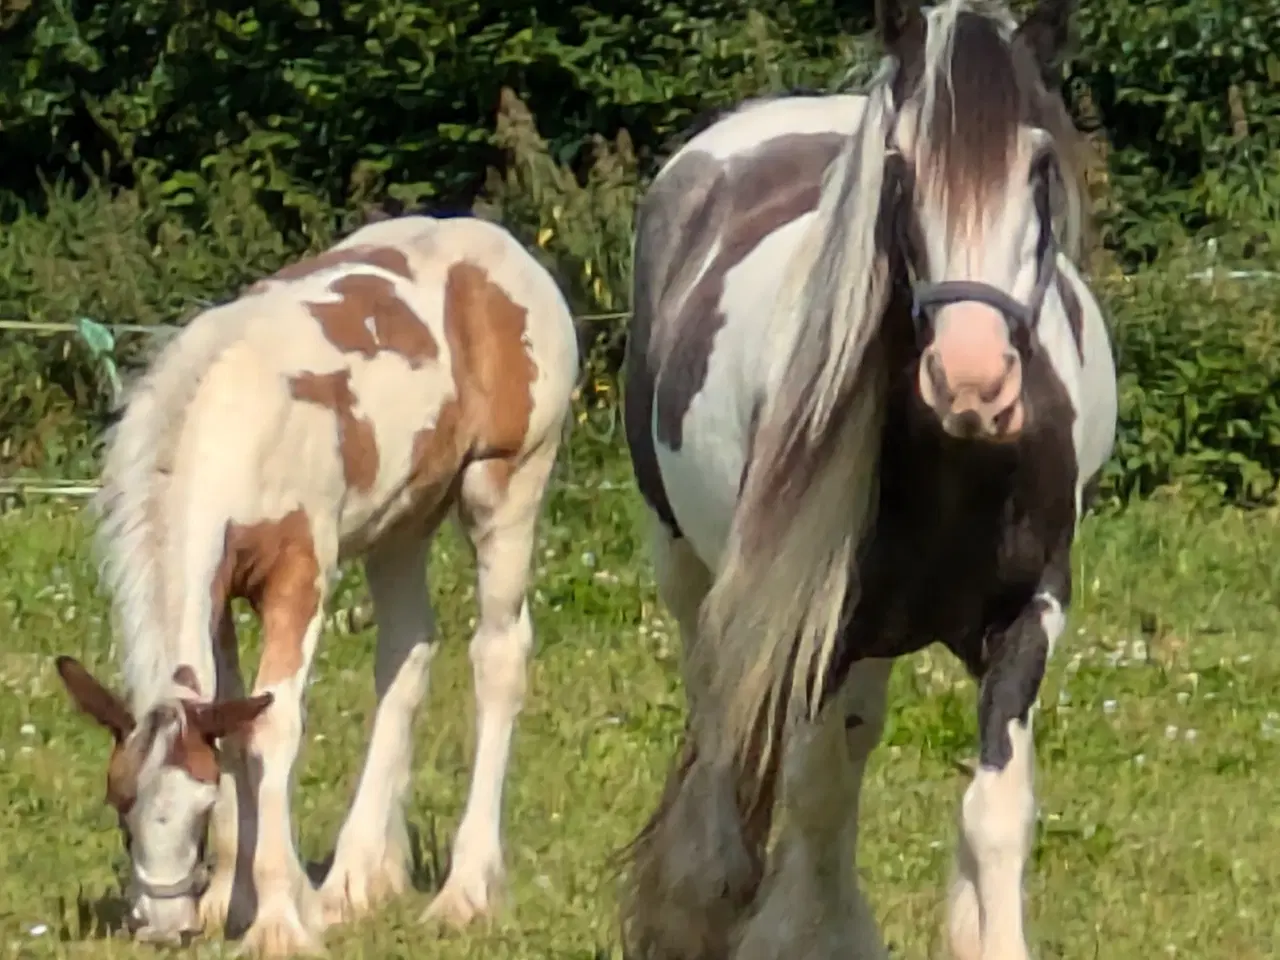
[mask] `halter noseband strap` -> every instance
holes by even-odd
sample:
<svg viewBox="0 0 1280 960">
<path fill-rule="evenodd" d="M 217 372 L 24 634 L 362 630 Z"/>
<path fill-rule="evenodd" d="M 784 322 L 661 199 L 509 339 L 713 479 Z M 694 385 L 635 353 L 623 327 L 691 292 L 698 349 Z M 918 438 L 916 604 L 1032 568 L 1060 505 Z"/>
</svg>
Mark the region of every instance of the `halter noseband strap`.
<svg viewBox="0 0 1280 960">
<path fill-rule="evenodd" d="M 143 877 L 135 864 L 132 869 L 132 883 L 139 893 L 153 900 L 175 899 L 182 897 L 192 897 L 200 895 L 208 884 L 208 871 L 203 859 L 199 859 L 189 873 L 178 881 L 167 883 L 155 883 Z"/>
<path fill-rule="evenodd" d="M 980 281 L 959 280 L 914 284 L 912 313 L 918 328 L 922 327 L 927 311 L 960 302 L 975 302 L 983 304 L 1001 313 L 1011 328 L 1020 326 L 1029 330 L 1037 319 L 1049 286 L 1053 281 L 1056 271 L 1057 244 L 1050 234 L 1046 242 L 1037 267 L 1036 282 L 1028 301 L 1023 303 L 997 287 Z"/>
</svg>

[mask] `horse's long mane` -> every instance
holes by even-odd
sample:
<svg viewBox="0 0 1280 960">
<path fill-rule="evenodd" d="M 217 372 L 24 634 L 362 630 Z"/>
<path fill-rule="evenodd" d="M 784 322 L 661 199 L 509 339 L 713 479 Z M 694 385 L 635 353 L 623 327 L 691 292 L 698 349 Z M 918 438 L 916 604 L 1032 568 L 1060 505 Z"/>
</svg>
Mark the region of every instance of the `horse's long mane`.
<svg viewBox="0 0 1280 960">
<path fill-rule="evenodd" d="M 1058 142 L 1068 183 L 1067 255 L 1079 252 L 1084 202 L 1074 151 L 1077 134 L 1057 94 L 1047 91 L 1031 53 L 1010 42 L 1015 24 L 1005 7 L 990 0 L 949 0 L 930 11 L 916 49 L 886 59 L 869 88 L 861 127 L 828 171 L 816 215 L 790 263 L 776 312 L 779 329 L 792 332 L 790 348 L 773 373 L 722 562 L 703 610 L 698 640 L 688 656 L 691 679 L 707 691 L 707 710 L 694 720 L 715 727 L 701 742 L 722 744 L 722 761 L 734 763 L 749 777 L 763 778 L 785 725 L 811 716 L 823 699 L 823 682 L 843 617 L 857 601 L 856 552 L 873 521 L 886 375 L 878 333 L 892 293 L 886 143 L 898 107 L 908 98 L 919 104 L 928 175 L 958 214 L 976 209 L 1007 177 L 1020 124 L 1044 126 Z"/>
<path fill-rule="evenodd" d="M 881 371 L 872 349 L 891 280 L 880 209 L 890 117 L 892 62 L 870 92 L 861 126 L 829 169 L 814 219 L 793 258 L 781 295 L 777 322 L 795 335 L 765 398 L 751 459 L 719 572 L 703 608 L 698 642 L 690 652 L 689 669 L 708 692 L 713 711 L 702 719 L 719 727 L 715 737 L 734 762 L 753 754 L 759 773 L 769 764 L 774 722 L 810 701 L 809 676 L 823 676 L 843 609 L 853 557 L 872 501 L 879 434 Z"/>
</svg>

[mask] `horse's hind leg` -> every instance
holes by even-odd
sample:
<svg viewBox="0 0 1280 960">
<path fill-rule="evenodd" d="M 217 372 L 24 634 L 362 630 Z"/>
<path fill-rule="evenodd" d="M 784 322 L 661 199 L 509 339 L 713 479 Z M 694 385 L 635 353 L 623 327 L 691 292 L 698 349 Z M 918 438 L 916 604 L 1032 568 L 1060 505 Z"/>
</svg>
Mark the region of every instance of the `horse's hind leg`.
<svg viewBox="0 0 1280 960">
<path fill-rule="evenodd" d="M 785 748 L 782 776 L 786 821 L 774 851 L 768 876 L 757 897 L 758 908 L 743 929 L 733 960 L 781 960 L 799 956 L 809 960 L 883 960 L 887 957 L 873 914 L 858 885 L 856 865 L 859 801 L 865 765 L 882 732 L 891 660 L 861 660 L 853 666 L 838 695 L 823 712 L 815 724 L 797 731 Z"/>
<path fill-rule="evenodd" d="M 378 629 L 375 681 L 378 703 L 364 767 L 351 808 L 339 834 L 332 863 L 319 894 L 326 925 L 364 914 L 380 900 L 403 891 L 409 886 L 410 844 L 403 811 L 411 775 L 413 720 L 427 689 L 428 667 L 434 647 L 434 621 L 425 574 L 430 541 L 421 536 L 399 537 L 376 545 L 364 561 Z"/>
<path fill-rule="evenodd" d="M 453 846 L 448 879 L 423 916 L 458 927 L 493 909 L 502 886 L 501 806 L 511 739 L 527 686 L 526 672 L 534 640 L 526 593 L 539 514 L 558 446 L 558 438 L 545 442 L 517 466 L 504 461 L 479 461 L 465 468 L 459 499 L 459 516 L 476 552 L 478 621 L 470 646 L 476 704 L 476 743 L 469 795 Z"/>
<path fill-rule="evenodd" d="M 658 808 L 629 849 L 630 870 L 621 908 L 627 956 L 647 960 L 706 960 L 726 956 L 731 931 L 759 881 L 762 848 L 767 836 L 767 823 L 746 823 L 739 808 L 734 782 L 726 768 L 714 767 L 700 757 L 694 734 L 700 692 L 689 676 L 685 680 L 690 718 L 679 755 L 670 772 Z M 684 539 L 673 538 L 655 516 L 653 554 L 659 593 L 680 627 L 685 654 L 696 641 L 700 607 L 712 583 L 712 574 Z"/>
</svg>

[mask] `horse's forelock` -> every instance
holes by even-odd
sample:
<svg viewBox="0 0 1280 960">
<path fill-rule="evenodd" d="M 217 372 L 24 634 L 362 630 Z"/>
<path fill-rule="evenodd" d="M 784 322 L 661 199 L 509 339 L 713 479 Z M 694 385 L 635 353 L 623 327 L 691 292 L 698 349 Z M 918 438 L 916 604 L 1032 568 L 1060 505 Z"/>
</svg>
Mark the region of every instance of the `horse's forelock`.
<svg viewBox="0 0 1280 960">
<path fill-rule="evenodd" d="M 918 184 L 942 200 L 949 229 L 954 235 L 966 233 L 979 217 L 1007 190 L 1023 125 L 1044 128 L 1054 139 L 1068 187 L 1077 197 L 1083 193 L 1079 136 L 1058 93 L 1047 89 L 1033 55 L 1014 40 L 1014 23 L 1001 5 L 980 0 L 954 0 L 929 12 L 926 34 L 896 51 L 899 62 L 895 83 L 895 100 L 900 108 L 911 102 L 916 110 L 914 148 Z"/>
</svg>

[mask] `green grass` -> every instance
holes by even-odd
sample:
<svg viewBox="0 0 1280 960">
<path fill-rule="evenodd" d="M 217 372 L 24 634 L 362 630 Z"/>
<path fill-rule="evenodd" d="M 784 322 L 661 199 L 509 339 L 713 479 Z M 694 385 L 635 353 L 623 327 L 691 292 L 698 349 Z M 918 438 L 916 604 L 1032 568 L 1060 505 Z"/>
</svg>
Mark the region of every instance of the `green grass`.
<svg viewBox="0 0 1280 960">
<path fill-rule="evenodd" d="M 1207 515 L 1166 500 L 1086 522 L 1077 550 L 1076 606 L 1044 688 L 1038 728 L 1041 822 L 1027 885 L 1037 957 L 1250 960 L 1272 955 L 1280 934 L 1280 796 L 1273 775 L 1280 765 L 1280 522 L 1270 515 L 1223 512 Z M 640 824 L 656 798 L 682 718 L 676 640 L 654 594 L 634 490 L 618 448 L 589 441 L 583 431 L 563 461 L 537 553 L 535 617 L 539 646 L 509 775 L 505 835 L 511 887 L 507 911 L 488 927 L 438 941 L 414 922 L 429 893 L 412 894 L 366 922 L 327 933 L 332 954 L 339 957 L 586 958 L 617 955 L 614 886 L 605 860 Z M 0 955 L 19 957 L 151 957 L 156 951 L 101 932 L 112 911 L 122 861 L 113 816 L 102 804 L 107 736 L 72 712 L 51 665 L 54 654 L 71 653 L 114 676 L 112 646 L 85 541 L 83 519 L 72 506 L 34 505 L 0 517 L 0 797 Z M 928 651 L 898 665 L 889 728 L 867 778 L 861 871 L 895 957 L 922 958 L 940 954 L 937 931 L 963 781 L 954 764 L 974 754 L 974 690 L 943 654 Z M 438 543 L 431 570 L 443 636 L 428 703 L 419 721 L 411 820 L 430 847 L 447 850 L 468 782 L 472 731 L 466 642 L 473 611 L 472 560 L 451 529 Z M 329 851 L 354 786 L 373 708 L 370 632 L 327 631 L 318 656 L 294 809 L 306 857 L 318 860 Z M 336 608 L 368 603 L 355 572 L 345 578 Z M 211 939 L 186 951 L 213 957 L 230 949 Z M 429 865 L 418 878 L 425 889 L 435 882 Z"/>
</svg>

